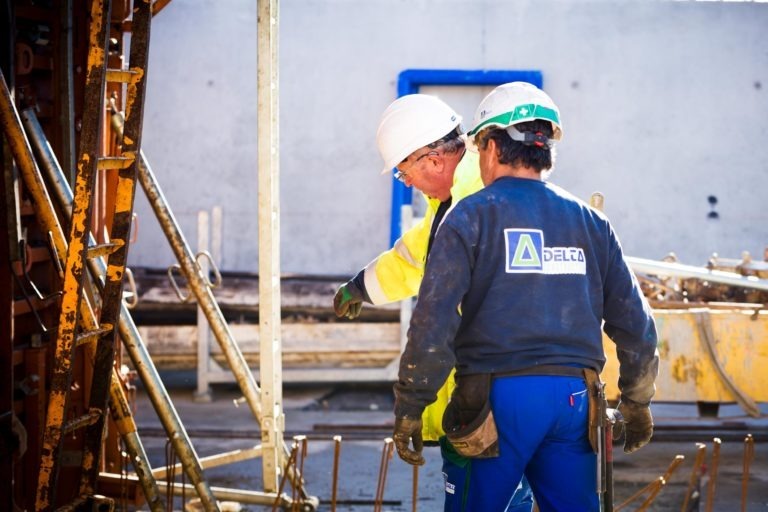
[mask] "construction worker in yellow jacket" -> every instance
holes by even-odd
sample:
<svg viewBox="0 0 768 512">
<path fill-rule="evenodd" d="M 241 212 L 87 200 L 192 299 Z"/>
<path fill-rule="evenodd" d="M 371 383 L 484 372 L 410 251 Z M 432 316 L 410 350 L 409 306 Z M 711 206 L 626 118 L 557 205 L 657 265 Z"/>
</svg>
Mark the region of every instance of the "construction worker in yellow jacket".
<svg viewBox="0 0 768 512">
<path fill-rule="evenodd" d="M 392 248 L 380 254 L 353 278 L 339 288 L 334 298 L 334 309 L 337 316 L 353 319 L 360 314 L 363 302 L 380 305 L 407 299 L 417 294 L 424 274 L 426 260 L 436 232 L 445 215 L 458 201 L 482 188 L 477 153 L 467 152 L 461 125 L 462 118 L 449 106 L 437 97 L 423 94 L 412 94 L 396 99 L 382 114 L 377 132 L 377 147 L 385 163 L 384 172 L 395 170 L 395 178 L 423 193 L 427 206 L 424 218 L 408 230 L 397 240 Z M 443 435 L 442 416 L 454 387 L 452 374 L 438 393 L 438 400 L 424 410 L 422 437 L 426 442 L 436 442 Z M 508 510 L 530 510 L 532 504 L 530 491 L 525 481 L 523 487 L 515 496 Z"/>
</svg>

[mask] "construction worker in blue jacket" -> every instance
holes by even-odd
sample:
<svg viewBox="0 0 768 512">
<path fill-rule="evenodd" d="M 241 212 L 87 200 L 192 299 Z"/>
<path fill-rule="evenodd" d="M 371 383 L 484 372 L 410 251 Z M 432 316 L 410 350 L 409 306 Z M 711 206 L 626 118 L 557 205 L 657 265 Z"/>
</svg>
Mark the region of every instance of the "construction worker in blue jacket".
<svg viewBox="0 0 768 512">
<path fill-rule="evenodd" d="M 590 443 L 588 415 L 591 391 L 586 382 L 597 377 L 605 362 L 601 329 L 615 342 L 620 365 L 618 385 L 622 395 L 618 408 L 625 421 L 624 452 L 633 452 L 650 441 L 654 427 L 649 407 L 658 370 L 657 336 L 653 317 L 636 279 L 624 259 L 617 236 L 606 216 L 544 179 L 554 163 L 554 143 L 563 136 L 559 110 L 549 96 L 531 84 L 516 82 L 497 87 L 479 104 L 470 133 L 478 149 L 481 175 L 485 188 L 464 199 L 446 216 L 435 238 L 412 318 L 395 388 L 395 443 L 399 456 L 411 464 L 421 464 L 421 413 L 435 398 L 446 377 L 455 368 L 456 388 L 443 420 L 448 439 L 443 455 L 455 462 L 447 484 L 463 485 L 461 493 L 447 494 L 446 511 L 506 511 L 513 485 L 525 474 L 541 511 L 597 511 L 596 455 Z"/>
<path fill-rule="evenodd" d="M 426 203 L 425 217 L 403 233 L 392 248 L 380 254 L 348 282 L 339 288 L 334 298 L 334 308 L 337 316 L 353 319 L 360 314 L 363 302 L 379 305 L 395 302 L 415 296 L 419 291 L 428 254 L 437 229 L 448 210 L 465 197 L 483 188 L 476 153 L 467 152 L 461 124 L 462 118 L 455 110 L 434 95 L 412 94 L 397 99 L 382 113 L 377 132 L 377 146 L 385 165 L 384 172 L 395 170 L 395 178 L 423 193 Z M 453 389 L 453 379 L 443 379 L 445 384 L 438 392 L 438 399 L 423 411 L 422 436 L 425 441 L 437 442 L 444 434 L 442 424 L 443 413 Z M 532 498 L 528 484 L 523 481 L 512 502 L 510 510 L 529 512 L 532 507 Z"/>
</svg>

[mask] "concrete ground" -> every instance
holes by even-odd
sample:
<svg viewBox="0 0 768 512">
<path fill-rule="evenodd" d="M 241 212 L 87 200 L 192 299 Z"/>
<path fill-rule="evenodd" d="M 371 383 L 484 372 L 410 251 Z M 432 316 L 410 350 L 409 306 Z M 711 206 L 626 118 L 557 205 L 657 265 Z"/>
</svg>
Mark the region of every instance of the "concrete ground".
<svg viewBox="0 0 768 512">
<path fill-rule="evenodd" d="M 710 469 L 714 436 L 722 439 L 713 510 L 722 512 L 741 510 L 744 434 L 750 431 L 756 442 L 751 467 L 746 511 L 768 511 L 768 404 L 762 404 L 763 418 L 757 420 L 747 417 L 734 405 L 721 407 L 718 418 L 698 419 L 696 406 L 654 404 L 653 410 L 659 434 L 649 445 L 632 455 L 625 455 L 617 444 L 615 452 L 615 488 L 617 505 L 636 491 L 663 475 L 676 456 L 683 455 L 685 459 L 648 510 L 659 511 L 680 511 L 696 452 L 696 441 L 707 444 L 707 464 Z M 373 510 L 385 437 L 391 434 L 392 398 L 390 385 L 356 385 L 336 386 L 320 385 L 285 388 L 284 395 L 287 443 L 296 434 L 306 434 L 309 439 L 304 471 L 308 493 L 320 498 L 320 511 L 331 511 L 332 475 L 334 452 L 333 435 L 342 434 L 336 511 Z M 258 426 L 246 405 L 235 406 L 233 400 L 240 396 L 239 390 L 230 386 L 216 386 L 210 403 L 198 403 L 192 400 L 193 376 L 164 377 L 175 407 L 200 457 L 252 447 L 260 443 Z M 140 388 L 136 400 L 136 417 L 140 435 L 153 467 L 165 465 L 167 439 L 150 402 Z M 417 510 L 427 512 L 442 510 L 443 486 L 439 448 L 425 448 L 426 465 L 419 470 Z M 212 486 L 261 491 L 261 459 L 254 459 L 222 467 L 205 469 L 205 477 Z M 389 464 L 384 491 L 384 511 L 412 511 L 412 469 L 394 454 Z M 709 480 L 706 474 L 701 482 L 700 509 L 704 511 Z M 242 505 L 245 511 L 265 511 L 273 508 L 256 505 Z M 351 426 L 368 428 L 366 439 L 351 430 Z M 698 430 L 676 432 L 675 427 L 694 424 Z M 638 510 L 641 499 L 621 510 Z M 182 509 L 181 498 L 175 501 L 175 509 Z"/>
</svg>

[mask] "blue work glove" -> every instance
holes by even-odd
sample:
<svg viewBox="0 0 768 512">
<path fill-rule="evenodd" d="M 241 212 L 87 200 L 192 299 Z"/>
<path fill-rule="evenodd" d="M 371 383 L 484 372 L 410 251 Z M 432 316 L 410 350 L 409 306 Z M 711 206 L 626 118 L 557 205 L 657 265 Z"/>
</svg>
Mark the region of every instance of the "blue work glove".
<svg viewBox="0 0 768 512">
<path fill-rule="evenodd" d="M 421 466 L 425 464 L 425 460 L 422 454 L 423 447 L 422 432 L 422 419 L 398 418 L 395 421 L 393 439 L 397 451 L 400 458 L 409 464 Z M 413 450 L 410 449 L 411 440 L 413 444 Z"/>
<path fill-rule="evenodd" d="M 616 439 L 620 438 L 623 429 L 625 438 L 624 445 L 624 453 L 631 453 L 646 445 L 651 439 L 653 432 L 653 420 L 650 409 L 649 404 L 643 405 L 623 397 L 617 408 L 618 412 L 623 416 L 623 422 L 616 423 L 613 428 L 613 438 Z"/>
<path fill-rule="evenodd" d="M 365 296 L 364 292 L 359 287 L 354 280 L 350 281 L 339 287 L 334 297 L 333 305 L 337 318 L 346 317 L 349 319 L 354 319 L 360 314 Z"/>
</svg>

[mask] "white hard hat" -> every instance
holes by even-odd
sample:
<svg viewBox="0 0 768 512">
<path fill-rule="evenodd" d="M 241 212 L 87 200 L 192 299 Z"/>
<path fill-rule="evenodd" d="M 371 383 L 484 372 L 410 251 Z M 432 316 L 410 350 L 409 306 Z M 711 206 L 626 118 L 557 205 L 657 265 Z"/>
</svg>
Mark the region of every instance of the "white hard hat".
<svg viewBox="0 0 768 512">
<path fill-rule="evenodd" d="M 385 163 L 384 171 L 389 171 L 416 150 L 438 140 L 460 125 L 462 118 L 449 106 L 437 97 L 423 94 L 411 94 L 399 98 L 389 105 L 382 115 L 378 127 L 376 139 L 378 149 Z"/>
<path fill-rule="evenodd" d="M 482 129 L 493 126 L 505 128 L 521 123 L 538 119 L 551 122 L 553 130 L 551 139 L 559 141 L 562 137 L 562 126 L 558 107 L 546 93 L 534 85 L 524 82 L 511 82 L 497 87 L 482 100 L 475 113 L 472 128 L 467 135 L 472 136 L 478 133 Z"/>
</svg>

